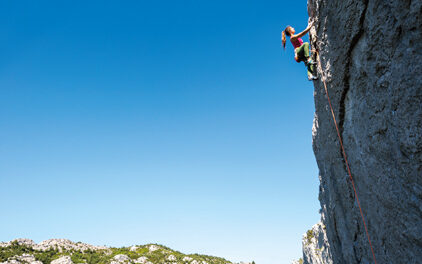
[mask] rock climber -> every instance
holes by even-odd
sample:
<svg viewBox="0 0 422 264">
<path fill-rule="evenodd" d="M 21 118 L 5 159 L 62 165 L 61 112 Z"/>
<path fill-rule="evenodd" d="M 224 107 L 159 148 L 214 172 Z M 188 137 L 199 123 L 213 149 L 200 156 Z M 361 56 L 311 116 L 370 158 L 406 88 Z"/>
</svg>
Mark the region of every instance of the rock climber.
<svg viewBox="0 0 422 264">
<path fill-rule="evenodd" d="M 295 59 L 299 64 L 302 60 L 304 62 L 307 68 L 308 78 L 310 81 L 319 79 L 315 74 L 315 67 L 316 62 L 313 61 L 310 55 L 309 44 L 308 42 L 303 43 L 302 37 L 308 33 L 314 23 L 312 21 L 305 30 L 295 35 L 295 30 L 292 26 L 287 26 L 282 32 L 282 43 L 284 50 L 286 45 L 286 35 L 290 37 L 290 40 L 294 48 L 295 54 Z"/>
</svg>

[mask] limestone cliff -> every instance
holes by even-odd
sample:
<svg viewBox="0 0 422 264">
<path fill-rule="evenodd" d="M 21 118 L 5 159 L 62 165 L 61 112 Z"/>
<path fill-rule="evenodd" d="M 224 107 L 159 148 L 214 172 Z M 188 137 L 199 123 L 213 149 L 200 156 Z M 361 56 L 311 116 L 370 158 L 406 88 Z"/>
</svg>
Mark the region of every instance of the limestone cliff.
<svg viewBox="0 0 422 264">
<path fill-rule="evenodd" d="M 315 21 L 311 36 L 314 47 L 319 49 L 322 68 L 317 69 L 326 79 L 329 93 L 368 229 L 377 263 L 422 263 L 422 0 L 387 1 L 383 0 L 308 0 L 309 19 Z M 339 142 L 325 93 L 323 84 L 320 80 L 314 82 L 316 108 L 313 133 L 313 147 L 319 169 L 320 187 L 319 197 L 322 209 L 322 218 L 333 263 L 374 263 L 350 179 L 347 173 Z"/>
<path fill-rule="evenodd" d="M 326 229 L 325 225 L 320 222 L 315 225 L 303 235 L 302 243 L 304 260 L 303 263 L 306 264 L 333 264 L 332 259 L 330 245 L 327 238 L 326 233 Z"/>
</svg>

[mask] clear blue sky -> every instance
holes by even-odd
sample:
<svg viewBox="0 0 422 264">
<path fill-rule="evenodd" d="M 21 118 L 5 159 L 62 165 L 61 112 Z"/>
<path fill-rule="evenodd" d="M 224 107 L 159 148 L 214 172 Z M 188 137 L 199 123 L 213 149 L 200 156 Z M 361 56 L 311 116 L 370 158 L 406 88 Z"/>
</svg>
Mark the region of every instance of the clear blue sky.
<svg viewBox="0 0 422 264">
<path fill-rule="evenodd" d="M 314 109 L 312 83 L 308 82 L 304 65 L 295 63 L 290 42 L 285 52 L 281 49 L 280 32 L 289 23 L 300 31 L 307 26 L 307 1 L 71 1 L 2 1 L 0 5 L 0 177 L 1 193 L 0 241 L 6 241 L 19 237 L 31 238 L 37 242 L 51 238 L 62 238 L 102 245 L 121 246 L 156 242 L 186 253 L 200 253 L 224 257 L 234 261 L 254 261 L 258 264 L 288 263 L 301 255 L 301 235 L 319 220 L 318 175 L 311 144 L 311 132 Z"/>
</svg>

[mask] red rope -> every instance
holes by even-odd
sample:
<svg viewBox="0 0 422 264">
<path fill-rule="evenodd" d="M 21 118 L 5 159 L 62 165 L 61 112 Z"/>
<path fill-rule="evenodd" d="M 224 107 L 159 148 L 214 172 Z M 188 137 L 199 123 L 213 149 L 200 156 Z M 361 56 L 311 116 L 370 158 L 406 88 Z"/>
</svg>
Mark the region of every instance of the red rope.
<svg viewBox="0 0 422 264">
<path fill-rule="evenodd" d="M 323 72 L 320 59 L 319 53 L 318 51 L 316 52 L 317 56 L 318 64 L 321 69 L 321 76 L 324 86 L 326 94 L 331 111 L 331 112 L 335 126 L 339 140 L 346 166 L 353 188 L 358 206 L 360 211 L 361 216 L 364 226 L 366 234 L 375 264 L 377 264 L 371 241 L 366 224 L 366 223 L 362 209 L 359 200 L 357 193 L 352 175 L 350 169 L 346 154 L 340 134 L 331 102 L 328 92 L 326 82 L 324 77 L 323 79 Z"/>
</svg>

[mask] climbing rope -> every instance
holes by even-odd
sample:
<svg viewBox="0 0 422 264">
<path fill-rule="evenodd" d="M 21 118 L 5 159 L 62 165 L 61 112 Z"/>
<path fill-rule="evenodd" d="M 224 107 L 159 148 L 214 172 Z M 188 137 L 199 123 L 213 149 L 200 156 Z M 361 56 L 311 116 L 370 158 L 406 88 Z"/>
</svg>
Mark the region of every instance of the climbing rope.
<svg viewBox="0 0 422 264">
<path fill-rule="evenodd" d="M 347 170 L 348 173 L 352 184 L 356 199 L 364 226 L 366 234 L 375 264 L 377 264 L 371 241 L 366 224 L 366 223 L 362 209 L 359 200 L 355 186 L 354 181 L 352 176 L 347 158 L 347 157 L 340 134 L 338 126 L 336 120 L 334 112 L 328 92 L 326 81 L 323 75 L 323 69 L 321 63 L 321 62 L 318 50 L 316 52 L 318 64 L 321 70 L 321 78 L 323 82 L 326 94 L 331 111 L 331 112 L 337 133 L 339 140 L 342 152 L 342 154 L 344 158 Z"/>
</svg>

